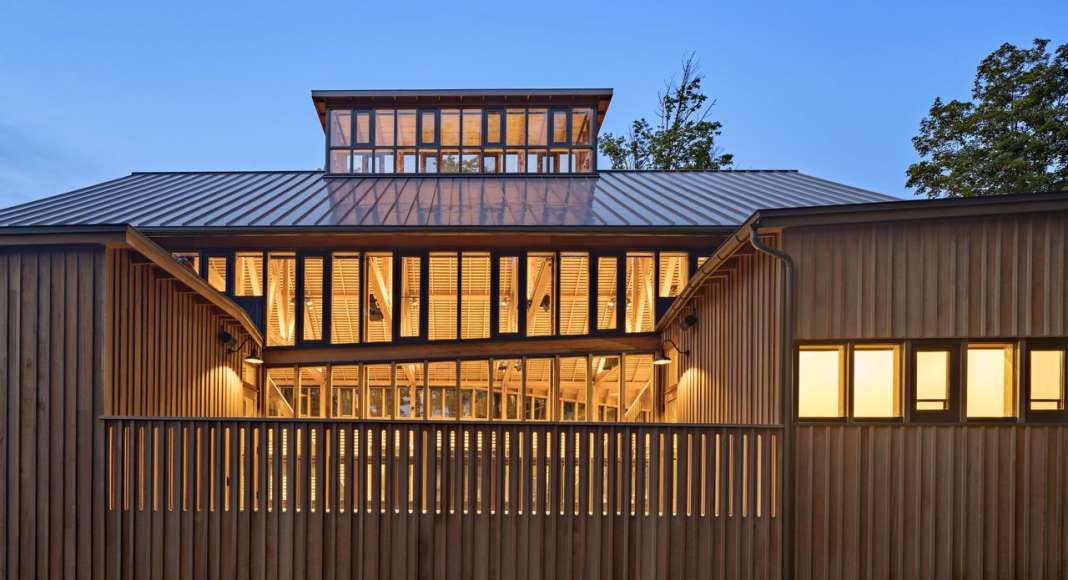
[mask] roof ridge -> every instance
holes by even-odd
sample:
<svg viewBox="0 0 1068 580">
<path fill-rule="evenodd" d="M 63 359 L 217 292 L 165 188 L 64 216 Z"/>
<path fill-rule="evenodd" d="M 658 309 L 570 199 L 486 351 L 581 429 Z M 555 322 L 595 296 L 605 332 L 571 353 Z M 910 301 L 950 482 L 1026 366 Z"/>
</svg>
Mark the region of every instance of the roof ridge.
<svg viewBox="0 0 1068 580">
<path fill-rule="evenodd" d="M 171 170 L 149 171 L 131 171 L 129 175 L 156 175 L 179 174 L 256 174 L 277 173 L 281 174 L 302 173 L 323 173 L 323 169 L 296 169 L 294 170 Z"/>
<path fill-rule="evenodd" d="M 597 173 L 701 173 L 800 173 L 799 169 L 677 169 L 673 170 L 657 169 L 600 169 Z"/>
</svg>

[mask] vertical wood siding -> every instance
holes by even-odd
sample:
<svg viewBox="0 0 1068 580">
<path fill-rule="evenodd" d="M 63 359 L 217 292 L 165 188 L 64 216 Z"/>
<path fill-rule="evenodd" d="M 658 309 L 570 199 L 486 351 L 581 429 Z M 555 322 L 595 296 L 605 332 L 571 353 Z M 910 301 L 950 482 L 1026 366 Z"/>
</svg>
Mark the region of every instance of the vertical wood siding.
<svg viewBox="0 0 1068 580">
<path fill-rule="evenodd" d="M 677 354 L 679 380 L 677 404 L 678 420 L 682 422 L 753 424 L 777 424 L 780 420 L 779 386 L 781 326 L 781 267 L 778 261 L 762 253 L 751 252 L 736 257 L 719 269 L 714 277 L 708 279 L 672 323 L 665 327 L 662 333 L 663 340 L 671 339 L 683 350 L 690 350 L 690 355 Z M 695 327 L 685 331 L 680 326 L 682 318 L 691 311 L 700 319 Z M 764 237 L 763 242 L 777 247 L 777 237 Z"/>
<path fill-rule="evenodd" d="M 786 249 L 797 261 L 797 339 L 1059 336 L 1068 335 L 1068 212 L 959 220 L 843 225 L 829 227 L 788 229 L 784 240 Z"/>
<path fill-rule="evenodd" d="M 45 248 L 14 247 L 0 250 L 0 414 L 0 467 L 0 578 L 88 578 L 94 571 L 93 549 L 103 511 L 101 490 L 92 483 L 103 480 L 99 460 L 102 429 L 96 419 L 102 409 L 104 324 L 103 309 L 105 256 L 102 248 L 85 247 Z M 94 480 L 93 471 L 101 473 L 101 479 Z"/>
<path fill-rule="evenodd" d="M 106 397 L 108 415 L 170 416 L 238 416 L 244 414 L 243 383 L 240 373 L 247 348 L 229 353 L 217 338 L 218 328 L 224 328 L 241 343 L 248 337 L 239 324 L 222 316 L 220 311 L 172 278 L 165 277 L 149 263 L 135 260 L 129 250 L 113 250 L 110 281 L 112 301 L 111 315 L 113 322 L 112 377 Z"/>
<path fill-rule="evenodd" d="M 797 430 L 796 577 L 802 579 L 896 578 L 906 579 L 967 578 L 1020 578 L 1051 579 L 1068 577 L 1068 426 L 827 426 L 803 425 Z"/>
</svg>

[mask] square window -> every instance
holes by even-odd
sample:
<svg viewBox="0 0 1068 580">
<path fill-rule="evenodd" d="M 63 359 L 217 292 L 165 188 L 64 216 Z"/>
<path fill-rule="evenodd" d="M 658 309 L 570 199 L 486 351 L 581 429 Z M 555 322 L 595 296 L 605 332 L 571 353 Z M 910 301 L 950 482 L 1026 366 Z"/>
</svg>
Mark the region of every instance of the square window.
<svg viewBox="0 0 1068 580">
<path fill-rule="evenodd" d="M 438 172 L 438 152 L 435 150 L 419 150 L 419 172 L 431 174 Z"/>
<path fill-rule="evenodd" d="M 883 418 L 900 417 L 901 413 L 900 397 L 899 348 L 893 345 L 885 346 L 871 346 L 856 346 L 853 352 L 853 416 L 861 418 Z"/>
<path fill-rule="evenodd" d="M 389 174 L 395 172 L 394 157 L 395 153 L 391 150 L 375 150 L 374 155 L 374 167 L 375 173 L 382 173 Z"/>
<path fill-rule="evenodd" d="M 835 418 L 844 416 L 843 389 L 844 365 L 843 348 L 839 346 L 819 346 L 815 347 L 802 347 L 799 352 L 798 361 L 798 416 L 802 418 Z"/>
<path fill-rule="evenodd" d="M 1014 394 L 1014 381 L 1013 346 L 1005 344 L 970 344 L 967 349 L 966 387 L 967 407 L 967 417 L 972 418 L 1000 418 L 1011 417 L 1015 415 Z"/>
<path fill-rule="evenodd" d="M 351 172 L 350 163 L 350 150 L 335 149 L 330 151 L 330 165 L 329 172 L 335 174 L 342 174 Z"/>
<path fill-rule="evenodd" d="M 1036 349 L 1029 352 L 1030 409 L 1037 411 L 1060 411 L 1065 409 L 1065 350 L 1059 349 Z"/>
<path fill-rule="evenodd" d="M 351 169 L 352 173 L 361 174 L 371 173 L 373 160 L 372 151 L 364 149 L 362 150 L 354 150 L 352 153 L 352 164 Z"/>
</svg>

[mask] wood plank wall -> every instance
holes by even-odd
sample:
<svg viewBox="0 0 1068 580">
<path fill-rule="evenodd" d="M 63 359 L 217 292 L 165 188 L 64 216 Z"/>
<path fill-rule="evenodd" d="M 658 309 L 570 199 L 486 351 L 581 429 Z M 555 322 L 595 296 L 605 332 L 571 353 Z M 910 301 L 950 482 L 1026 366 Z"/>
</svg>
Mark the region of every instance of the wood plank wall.
<svg viewBox="0 0 1068 580">
<path fill-rule="evenodd" d="M 1068 336 L 1068 212 L 1041 214 L 1028 214 L 954 220 L 884 223 L 788 229 L 785 234 L 785 249 L 795 258 L 797 271 L 797 339 Z"/>
<path fill-rule="evenodd" d="M 219 328 L 224 328 L 241 343 L 249 336 L 238 323 L 222 316 L 220 311 L 172 278 L 166 277 L 149 263 L 136 260 L 130 250 L 111 250 L 113 264 L 109 281 L 113 298 L 111 310 L 114 346 L 111 350 L 113 377 L 106 394 L 105 407 L 109 415 L 226 417 L 244 415 L 244 394 L 241 373 L 246 350 L 230 352 L 216 339 Z"/>
<path fill-rule="evenodd" d="M 781 267 L 778 261 L 764 254 L 751 251 L 736 257 L 706 281 L 687 307 L 662 332 L 662 340 L 672 339 L 682 350 L 690 350 L 690 355 L 677 354 L 678 380 L 677 414 L 679 422 L 751 424 L 778 424 L 780 420 L 779 376 L 780 368 L 781 316 Z M 685 331 L 681 326 L 682 317 L 692 312 L 700 319 L 695 327 Z M 773 247 L 778 247 L 778 236 L 764 236 L 761 241 Z"/>
<path fill-rule="evenodd" d="M 0 456 L 0 578 L 88 578 L 94 570 L 93 543 L 100 535 L 94 524 L 102 522 L 104 496 L 94 482 L 102 482 L 104 470 L 99 461 L 102 426 L 96 421 L 102 410 L 104 340 L 105 254 L 101 246 L 12 247 L 0 249 L 0 414 Z"/>
<path fill-rule="evenodd" d="M 1068 426 L 880 426 L 800 425 L 797 430 L 796 577 L 802 579 L 899 578 L 903 579 L 968 578 L 1068 578 Z"/>
</svg>

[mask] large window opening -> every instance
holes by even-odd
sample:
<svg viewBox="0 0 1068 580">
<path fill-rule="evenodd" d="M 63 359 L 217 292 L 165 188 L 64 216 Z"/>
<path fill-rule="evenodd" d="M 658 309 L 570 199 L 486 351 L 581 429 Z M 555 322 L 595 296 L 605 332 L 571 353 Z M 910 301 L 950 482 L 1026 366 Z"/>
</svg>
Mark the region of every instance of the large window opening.
<svg viewBox="0 0 1068 580">
<path fill-rule="evenodd" d="M 324 259 L 319 257 L 310 258 L 304 258 L 304 291 L 302 339 L 306 341 L 318 341 L 323 339 L 323 323 L 324 301 L 323 289 Z"/>
<path fill-rule="evenodd" d="M 290 346 L 295 344 L 296 257 L 290 253 L 271 253 L 268 260 L 267 325 L 267 346 Z"/>
<path fill-rule="evenodd" d="M 588 361 L 587 357 L 560 357 L 559 362 L 559 373 L 557 407 L 557 416 L 559 421 L 587 421 L 587 415 Z"/>
<path fill-rule="evenodd" d="M 420 333 L 421 279 L 421 261 L 419 257 L 406 256 L 402 258 L 401 264 L 402 268 L 401 276 L 400 337 L 418 337 Z"/>
<path fill-rule="evenodd" d="M 581 253 L 561 253 L 560 258 L 560 335 L 583 335 L 588 333 L 589 327 L 589 258 L 587 254 Z"/>
<path fill-rule="evenodd" d="M 258 297 L 263 296 L 263 254 L 258 252 L 236 252 L 235 257 L 234 276 L 235 280 L 234 287 L 234 295 L 240 297 Z"/>
<path fill-rule="evenodd" d="M 655 262 L 652 253 L 628 253 L 626 259 L 626 312 L 625 316 L 627 333 L 641 333 L 653 331 L 655 322 L 654 277 Z"/>
<path fill-rule="evenodd" d="M 359 334 L 359 313 L 360 301 L 359 297 L 360 279 L 360 257 L 358 253 L 336 253 L 332 256 L 331 273 L 331 342 L 335 344 L 350 344 L 358 342 Z"/>
<path fill-rule="evenodd" d="M 396 416 L 402 419 L 420 419 L 425 418 L 425 381 L 424 364 L 419 362 L 400 363 L 395 366 L 396 394 L 397 407 Z"/>
<path fill-rule="evenodd" d="M 603 331 L 617 329 L 617 311 L 618 260 L 614 257 L 599 257 L 598 262 L 597 285 L 597 330 Z"/>
<path fill-rule="evenodd" d="M 428 336 L 429 340 L 452 340 L 457 338 L 457 313 L 458 261 L 456 253 L 432 253 L 429 258 L 429 307 Z"/>
<path fill-rule="evenodd" d="M 1036 411 L 1065 411 L 1065 367 L 1066 351 L 1062 349 L 1037 348 L 1030 351 L 1029 355 L 1030 393 L 1030 409 Z"/>
<path fill-rule="evenodd" d="M 461 309 L 461 339 L 483 339 L 490 337 L 490 257 L 488 253 L 472 252 L 466 252 L 462 254 Z"/>
<path fill-rule="evenodd" d="M 1013 364 L 1014 349 L 1010 344 L 969 344 L 966 353 L 966 379 L 967 417 L 972 418 L 998 418 L 1011 417 L 1015 415 Z"/>
<path fill-rule="evenodd" d="M 655 395 L 655 389 L 653 357 L 649 355 L 624 355 L 624 362 L 623 405 L 621 410 L 623 422 L 653 422 L 655 415 L 654 409 Z"/>
<path fill-rule="evenodd" d="M 844 416 L 844 398 L 843 394 L 844 364 L 843 348 L 834 346 L 821 347 L 801 347 L 798 357 L 798 416 L 802 418 L 834 418 Z"/>
<path fill-rule="evenodd" d="M 393 293 L 393 264 L 392 255 L 388 253 L 371 253 L 366 256 L 366 274 L 367 280 L 365 294 L 366 298 L 364 307 L 365 317 L 366 341 L 370 343 L 377 342 L 388 342 L 392 340 L 392 331 L 393 309 L 392 299 Z"/>
<path fill-rule="evenodd" d="M 555 273 L 554 264 L 554 253 L 529 253 L 527 259 L 527 289 L 526 332 L 527 336 L 550 336 L 555 333 L 554 316 Z"/>
<path fill-rule="evenodd" d="M 855 417 L 866 418 L 884 418 L 899 417 L 901 413 L 900 366 L 899 347 L 892 345 L 884 346 L 858 345 L 853 349 L 853 413 Z"/>
</svg>

